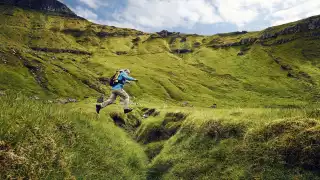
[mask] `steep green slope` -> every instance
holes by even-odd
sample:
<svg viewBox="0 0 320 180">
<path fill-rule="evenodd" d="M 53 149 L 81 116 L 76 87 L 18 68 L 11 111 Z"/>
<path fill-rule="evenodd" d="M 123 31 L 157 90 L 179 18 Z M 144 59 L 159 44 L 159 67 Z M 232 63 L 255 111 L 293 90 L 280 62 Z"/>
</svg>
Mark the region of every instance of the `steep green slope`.
<svg viewBox="0 0 320 180">
<path fill-rule="evenodd" d="M 211 36 L 189 35 L 164 31 L 157 34 L 148 34 L 133 30 L 93 24 L 83 19 L 48 15 L 39 12 L 2 5 L 0 18 L 3 23 L 0 25 L 1 51 L 1 89 L 17 89 L 29 94 L 39 94 L 44 97 L 71 97 L 80 99 L 90 96 L 94 97 L 101 93 L 108 93 L 108 87 L 104 85 L 117 68 L 130 68 L 135 76 L 140 80 L 140 84 L 133 84 L 128 90 L 131 96 L 135 97 L 135 101 L 146 104 L 161 102 L 179 104 L 186 102 L 198 106 L 209 106 L 215 103 L 222 107 L 235 106 L 296 106 L 305 105 L 318 100 L 319 96 L 319 53 L 318 48 L 319 36 L 319 17 L 314 17 L 294 23 L 273 28 L 260 32 L 244 32 L 221 34 Z M 304 29 L 304 25 L 313 27 Z"/>
</svg>

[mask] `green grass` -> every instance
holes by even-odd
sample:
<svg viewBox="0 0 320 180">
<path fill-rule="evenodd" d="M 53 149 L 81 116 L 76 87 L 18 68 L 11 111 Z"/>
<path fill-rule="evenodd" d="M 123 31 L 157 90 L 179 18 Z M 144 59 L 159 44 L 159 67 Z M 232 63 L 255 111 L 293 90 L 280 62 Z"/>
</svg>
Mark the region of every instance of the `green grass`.
<svg viewBox="0 0 320 180">
<path fill-rule="evenodd" d="M 317 108 L 313 110 L 305 109 L 231 109 L 211 110 L 199 109 L 193 111 L 185 121 L 177 134 L 164 143 L 159 141 L 160 144 L 154 143 L 147 144 L 148 151 L 152 149 L 159 154 L 154 158 L 149 166 L 147 179 L 256 179 L 292 179 L 296 178 L 301 179 L 319 179 L 318 146 L 319 135 L 318 135 L 320 119 Z M 148 118 L 145 123 L 150 124 L 156 121 Z M 191 111 L 180 109 L 185 113 Z M 160 153 L 157 147 L 162 146 Z"/>
<path fill-rule="evenodd" d="M 99 118 L 94 114 L 83 111 L 79 111 L 75 112 L 67 106 L 61 106 L 32 101 L 20 95 L 13 95 L 1 97 L 0 128 L 0 135 L 1 179 L 92 179 L 144 179 L 146 168 L 146 158 L 142 148 L 136 144 L 121 130 L 115 127 L 109 117 L 103 116 Z"/>
<path fill-rule="evenodd" d="M 127 68 L 132 69 L 132 75 L 140 80 L 138 84 L 134 84 L 126 90 L 141 103 L 154 104 L 164 103 L 178 105 L 186 101 L 195 106 L 208 107 L 215 103 L 222 107 L 265 107 L 298 106 L 308 104 L 318 97 L 319 83 L 319 74 L 317 61 L 318 53 L 317 49 L 318 40 L 303 37 L 304 34 L 295 34 L 299 39 L 286 44 L 270 46 L 263 46 L 258 43 L 248 46 L 244 56 L 236 56 L 243 47 L 236 47 L 215 49 L 206 47 L 214 43 L 223 44 L 237 42 L 244 38 L 258 38 L 262 32 L 251 32 L 239 35 L 229 34 L 209 36 L 186 35 L 182 33 L 181 37 L 151 38 L 152 34 L 148 34 L 133 30 L 112 27 L 93 24 L 85 20 L 47 15 L 39 12 L 19 9 L 1 5 L 2 12 L 0 18 L 4 22 L 0 26 L 0 39 L 3 43 L 0 49 L 6 61 L 15 63 L 4 63 L 0 60 L 0 68 L 5 69 L 6 75 L 0 81 L 17 81 L 22 83 L 1 84 L 1 89 L 20 89 L 29 94 L 40 93 L 53 97 L 70 97 L 82 99 L 86 96 L 95 97 L 102 92 L 108 94 L 109 88 L 97 80 L 102 77 L 111 77 L 116 69 Z M 32 81 L 33 75 L 24 67 L 22 58 L 29 62 L 37 64 L 42 67 L 41 75 L 47 82 L 46 88 Z M 31 47 L 52 48 L 78 50 L 93 53 L 92 55 L 83 55 L 64 53 L 37 52 L 29 49 Z M 185 48 L 193 50 L 190 54 L 171 54 L 172 50 Z M 280 67 L 284 64 L 294 68 L 288 72 Z M 19 80 L 18 74 L 26 74 L 26 80 Z M 281 58 L 281 64 L 276 63 L 272 57 Z M 279 30 L 288 27 L 284 25 L 273 29 Z M 309 78 L 302 77 L 301 72 L 311 76 Z M 200 46 L 194 47 L 194 42 L 199 42 Z M 138 43 L 134 41 L 137 37 L 141 37 Z M 127 53 L 122 55 L 117 55 L 116 52 Z M 6 14 L 9 8 L 12 15 Z M 276 37 L 280 39 L 290 35 Z M 296 78 L 288 77 L 289 73 Z M 186 42 L 181 41 L 185 36 Z M 17 53 L 13 54 L 13 48 Z M 296 50 L 293 54 L 292 49 Z"/>
<path fill-rule="evenodd" d="M 238 34 L 231 33 L 209 36 L 183 34 L 179 37 L 152 38 L 153 34 L 143 33 L 135 30 L 98 25 L 82 19 L 54 16 L 34 11 L 0 5 L 0 56 L 0 92 L 4 91 L 9 95 L 0 97 L 0 165 L 1 179 L 178 179 L 319 179 L 319 92 L 320 88 L 319 57 L 319 39 L 305 36 L 310 32 L 279 36 L 274 39 L 266 40 L 267 46 L 257 43 L 246 46 L 235 46 L 227 48 L 211 48 L 211 46 L 238 42 L 245 38 L 257 38 L 268 31 L 274 33 L 299 22 L 278 26 L 263 31 Z M 101 112 L 101 117 L 96 117 L 94 106 L 96 97 L 102 94 L 109 94 L 110 88 L 98 80 L 111 77 L 117 69 L 129 68 L 139 81 L 126 86 L 126 90 L 130 95 L 135 111 L 129 115 L 123 115 L 121 105 L 109 106 Z M 81 102 L 67 105 L 50 104 L 46 101 L 60 98 L 75 98 Z M 87 55 L 73 53 L 43 52 L 31 50 L 35 47 L 86 52 Z M 143 118 L 143 108 L 155 108 L 156 113 L 147 118 Z M 272 44 L 279 39 L 298 38 L 291 42 L 279 45 Z M 119 128 L 114 125 L 112 118 L 119 118 L 125 123 Z M 180 54 L 171 53 L 178 49 L 189 49 L 192 53 Z M 35 95 L 39 96 L 41 101 L 33 101 L 28 98 Z M 207 108 L 217 103 L 218 109 Z M 244 56 L 237 55 L 245 49 Z M 15 92 L 21 92 L 18 96 Z"/>
</svg>

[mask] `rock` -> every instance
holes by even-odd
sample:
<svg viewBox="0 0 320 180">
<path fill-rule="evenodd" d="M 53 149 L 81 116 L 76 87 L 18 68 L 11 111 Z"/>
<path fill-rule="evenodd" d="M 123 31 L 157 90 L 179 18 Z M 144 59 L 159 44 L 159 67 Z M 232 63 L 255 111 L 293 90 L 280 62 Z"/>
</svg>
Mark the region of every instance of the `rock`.
<svg viewBox="0 0 320 180">
<path fill-rule="evenodd" d="M 241 51 L 236 55 L 239 56 L 243 56 L 245 54 L 243 53 L 245 52 Z"/>
<path fill-rule="evenodd" d="M 116 51 L 116 53 L 114 54 L 121 55 L 125 55 L 129 53 L 125 51 Z"/>
<path fill-rule="evenodd" d="M 166 30 L 161 30 L 163 31 L 157 32 L 158 35 L 163 38 L 174 35 L 180 35 L 180 32 L 170 32 Z"/>
<path fill-rule="evenodd" d="M 290 72 L 288 72 L 287 77 L 292 78 L 296 78 L 298 77 L 294 74 Z"/>
<path fill-rule="evenodd" d="M 217 104 L 212 104 L 214 105 L 210 106 L 210 108 L 217 108 Z"/>
<path fill-rule="evenodd" d="M 290 65 L 284 64 L 280 66 L 282 67 L 281 68 L 284 70 L 289 71 L 287 70 L 292 70 L 292 67 Z"/>
<path fill-rule="evenodd" d="M 192 50 L 186 49 L 177 49 L 172 51 L 174 52 L 172 53 L 182 54 L 194 52 Z"/>
<path fill-rule="evenodd" d="M 278 40 L 274 43 L 272 44 L 282 44 L 290 42 L 296 39 L 293 38 L 289 38 L 291 39 L 282 39 Z"/>
<path fill-rule="evenodd" d="M 0 91 L 0 96 L 5 96 L 7 94 L 3 91 Z"/>
<path fill-rule="evenodd" d="M 77 99 L 72 98 L 68 98 L 68 102 L 71 103 L 76 103 L 77 101 Z"/>
<path fill-rule="evenodd" d="M 276 38 L 278 36 L 276 34 L 267 33 L 263 34 L 260 38 L 260 39 L 264 40 L 272 38 Z"/>
<path fill-rule="evenodd" d="M 280 35 L 285 35 L 298 33 L 311 31 L 313 30 L 320 29 L 320 17 L 311 17 L 304 20 L 303 20 L 299 23 L 283 29 L 280 31 L 273 33 L 266 32 L 259 38 L 263 40 L 264 40 L 277 37 Z M 265 31 L 269 31 L 268 29 Z"/>
<path fill-rule="evenodd" d="M 134 43 L 138 43 L 141 39 L 140 37 L 137 37 L 131 41 Z"/>
<path fill-rule="evenodd" d="M 67 104 L 68 102 L 68 100 L 64 99 L 58 99 L 57 102 L 61 104 Z"/>
<path fill-rule="evenodd" d="M 257 38 L 243 38 L 245 39 L 241 39 L 240 42 L 241 45 L 250 45 L 257 41 Z"/>
<path fill-rule="evenodd" d="M 36 100 L 40 100 L 41 99 L 37 96 L 34 96 L 30 99 Z"/>
<path fill-rule="evenodd" d="M 189 102 L 186 101 L 182 103 L 181 106 L 184 107 L 185 107 L 189 105 Z"/>
<path fill-rule="evenodd" d="M 320 36 L 320 32 L 312 32 L 310 35 L 310 36 L 315 37 L 319 37 Z"/>
<path fill-rule="evenodd" d="M 187 41 L 187 37 L 182 37 L 180 41 L 181 42 L 186 42 Z"/>
<path fill-rule="evenodd" d="M 77 101 L 77 99 L 72 98 L 62 99 L 63 98 L 57 100 L 57 102 L 61 104 L 74 103 L 78 102 Z"/>
<path fill-rule="evenodd" d="M 31 9 L 49 12 L 53 12 L 56 13 L 60 15 L 80 18 L 65 5 L 57 0 L 2 0 L 1 3 L 10 5 L 17 6 L 23 8 Z"/>
<path fill-rule="evenodd" d="M 311 77 L 308 73 L 301 71 L 300 70 L 299 75 L 305 78 L 310 79 Z"/>
<path fill-rule="evenodd" d="M 70 49 L 64 49 L 50 48 L 46 48 L 34 47 L 30 47 L 32 50 L 37 51 L 47 52 L 58 53 L 67 53 L 81 55 L 92 55 L 92 53 L 90 52 L 78 50 Z"/>
</svg>

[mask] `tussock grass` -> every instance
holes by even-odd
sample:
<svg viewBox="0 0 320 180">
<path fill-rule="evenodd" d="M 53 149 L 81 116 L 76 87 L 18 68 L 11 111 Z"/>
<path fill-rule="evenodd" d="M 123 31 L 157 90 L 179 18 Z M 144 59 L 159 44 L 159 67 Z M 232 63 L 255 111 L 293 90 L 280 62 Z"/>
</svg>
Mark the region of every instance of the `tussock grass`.
<svg viewBox="0 0 320 180">
<path fill-rule="evenodd" d="M 18 178 L 27 179 L 142 179 L 144 176 L 146 161 L 147 160 L 142 148 L 136 144 L 122 131 L 114 126 L 111 119 L 97 119 L 96 115 L 80 111 L 74 112 L 66 106 L 61 106 L 32 101 L 20 95 L 1 96 L 0 99 L 0 159 L 0 173 L 1 179 L 14 179 Z"/>
<path fill-rule="evenodd" d="M 147 145 L 149 151 L 154 148 L 154 152 L 158 152 L 161 147 L 160 153 L 154 157 L 148 169 L 148 179 L 252 179 L 256 178 L 267 179 L 290 179 L 294 178 L 305 179 L 319 179 L 319 137 L 317 133 L 319 129 L 320 117 L 313 113 L 313 117 L 310 119 L 310 112 L 317 112 L 317 109 L 311 110 L 303 108 L 299 109 L 229 109 L 193 111 L 187 118 L 173 137 L 161 144 L 153 144 Z M 147 151 L 152 156 L 153 154 Z"/>
</svg>

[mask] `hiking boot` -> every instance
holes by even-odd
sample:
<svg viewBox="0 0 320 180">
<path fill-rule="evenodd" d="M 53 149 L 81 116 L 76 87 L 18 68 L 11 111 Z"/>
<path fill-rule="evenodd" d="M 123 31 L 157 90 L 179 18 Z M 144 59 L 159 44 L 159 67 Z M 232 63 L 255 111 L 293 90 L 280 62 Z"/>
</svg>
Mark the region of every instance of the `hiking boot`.
<svg viewBox="0 0 320 180">
<path fill-rule="evenodd" d="M 97 104 L 96 107 L 96 111 L 98 115 L 99 113 L 102 108 L 100 104 Z"/>
<path fill-rule="evenodd" d="M 104 101 L 104 95 L 100 95 L 97 99 L 97 103 L 103 103 Z"/>
<path fill-rule="evenodd" d="M 124 109 L 124 113 L 126 114 L 131 112 L 133 109 Z"/>
</svg>

